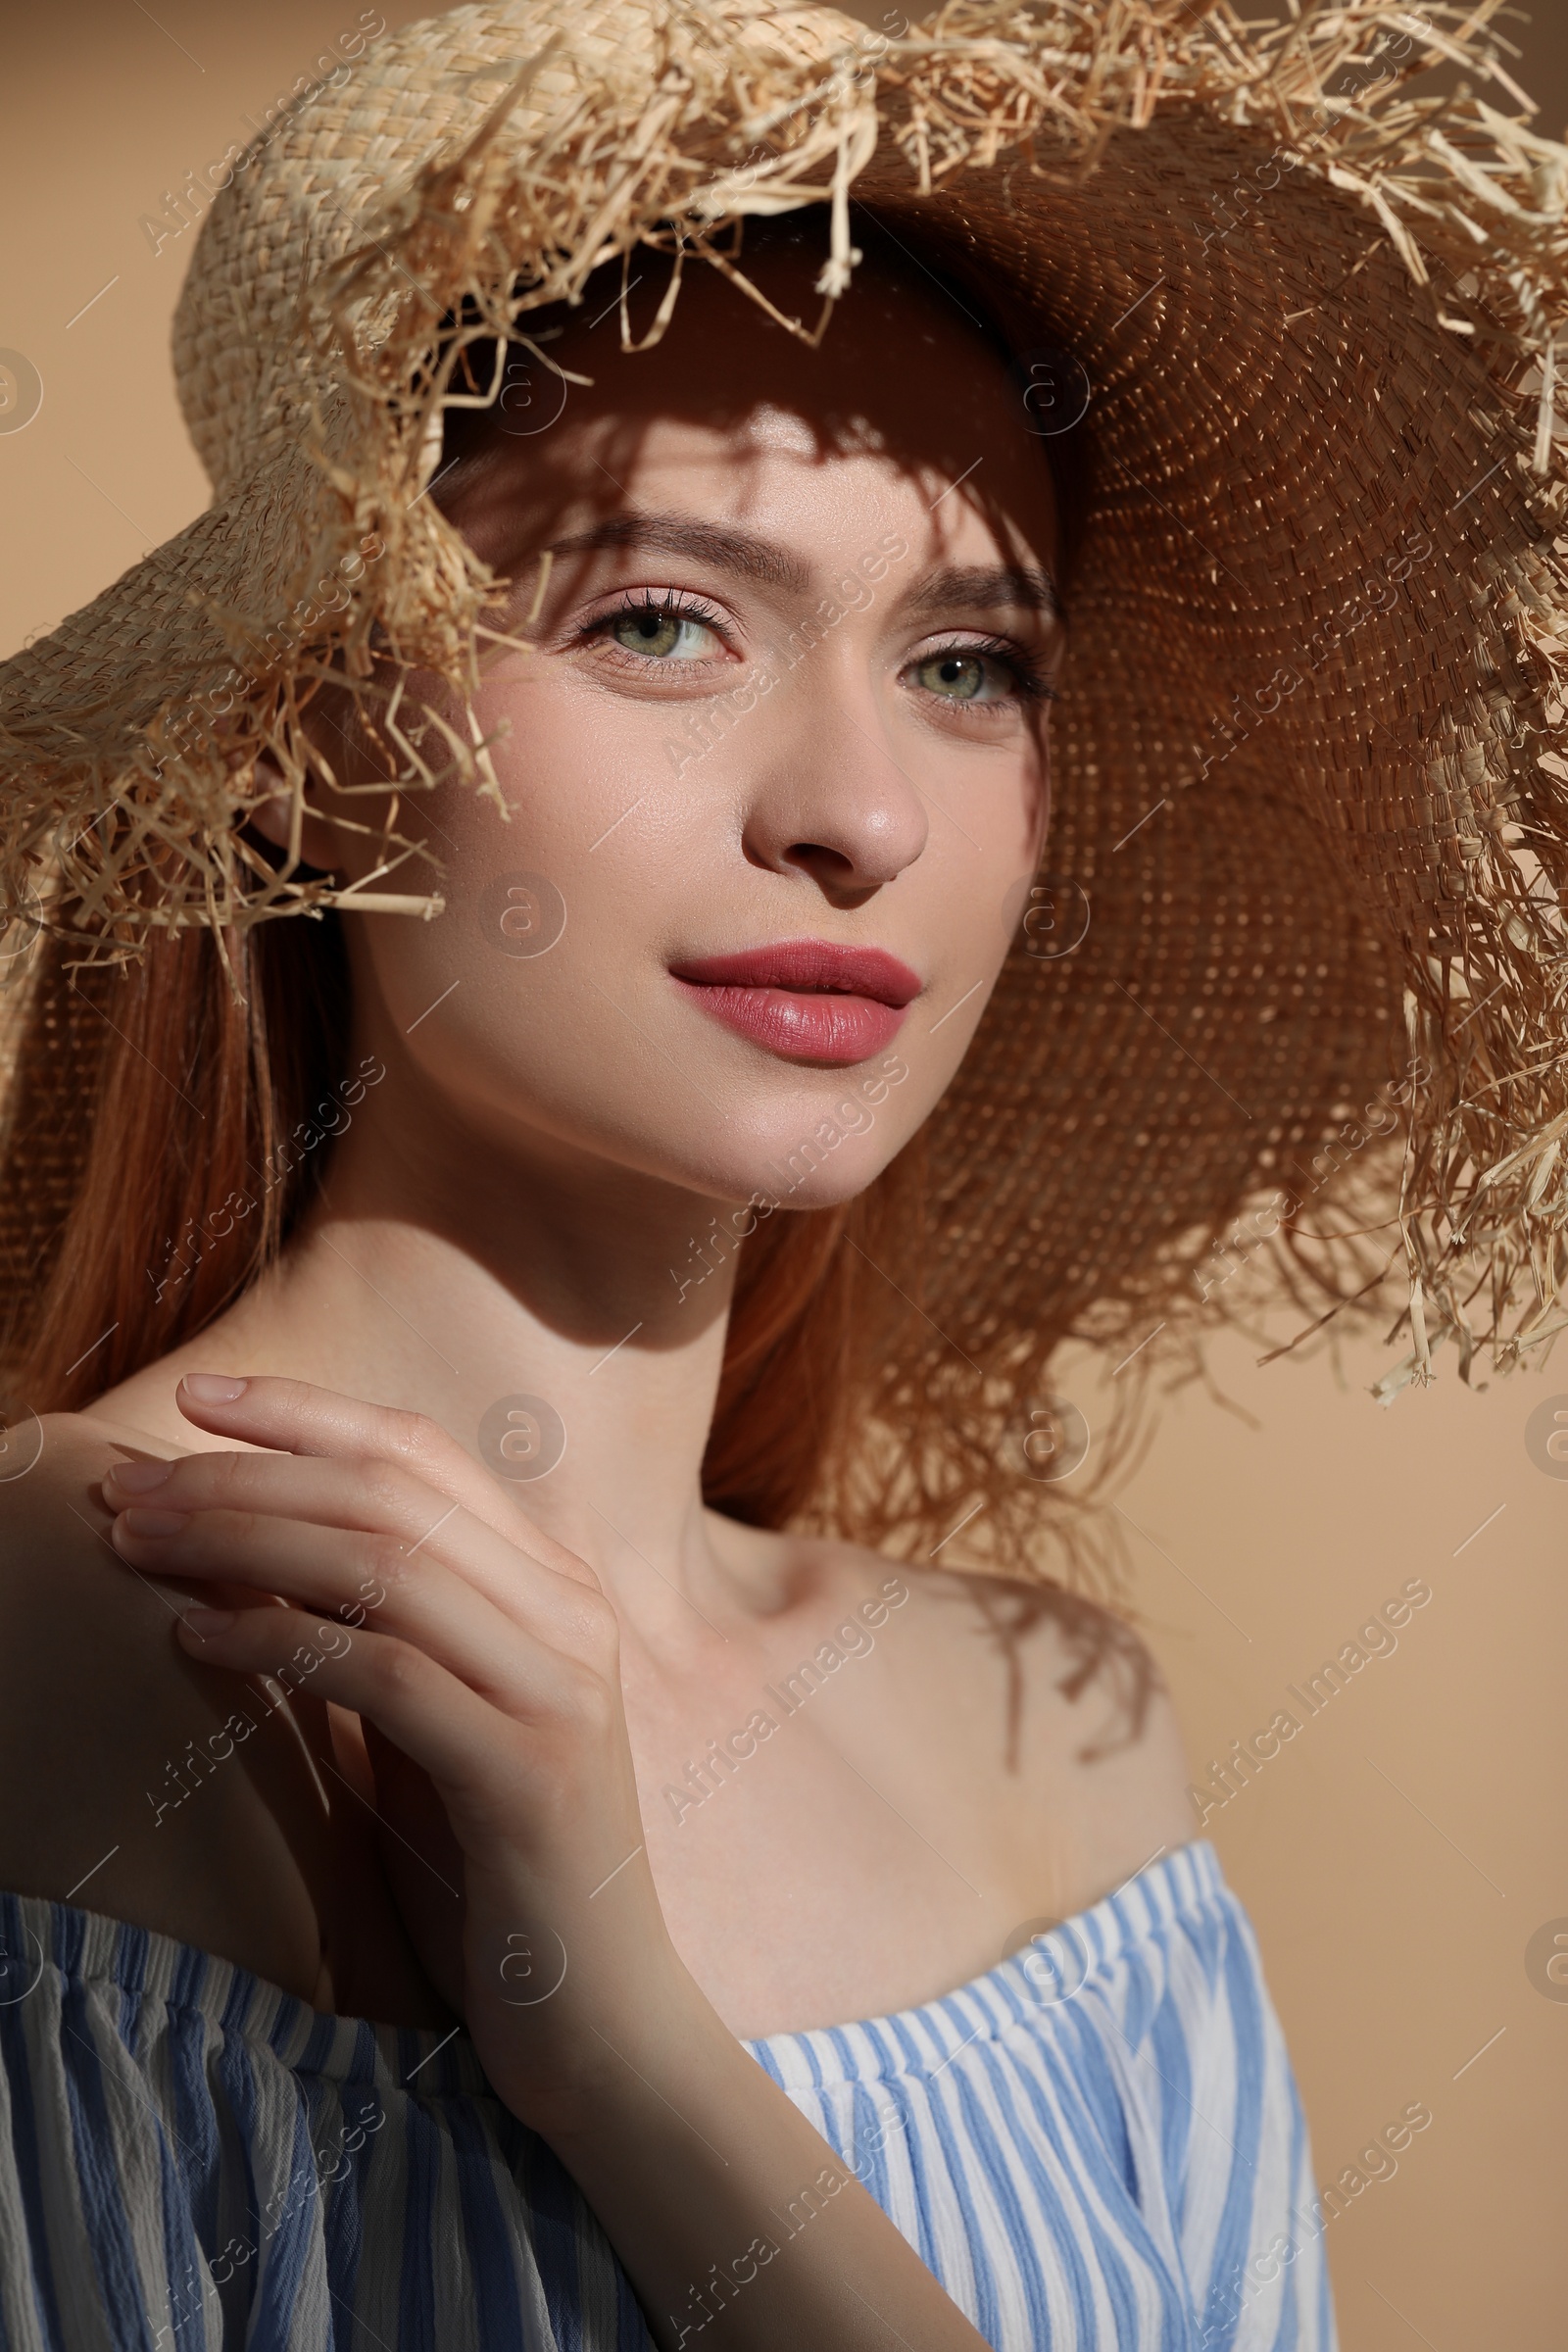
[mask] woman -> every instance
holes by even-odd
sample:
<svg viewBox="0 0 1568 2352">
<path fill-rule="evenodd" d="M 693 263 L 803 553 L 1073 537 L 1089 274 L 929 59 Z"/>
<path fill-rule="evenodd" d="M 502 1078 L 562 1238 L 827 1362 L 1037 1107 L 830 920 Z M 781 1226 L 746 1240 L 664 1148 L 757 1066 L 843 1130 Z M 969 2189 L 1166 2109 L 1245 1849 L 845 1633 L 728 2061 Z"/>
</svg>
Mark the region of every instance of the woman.
<svg viewBox="0 0 1568 2352">
<path fill-rule="evenodd" d="M 1551 585 L 1512 476 L 1439 535 L 1404 500 L 1350 550 L 1380 592 L 1308 662 L 1309 597 L 1167 542 L 1136 568 L 1125 531 L 1144 388 L 1172 382 L 1158 354 L 1124 380 L 1046 340 L 1062 314 L 1022 296 L 1054 219 L 1060 303 L 1119 202 L 1008 182 L 995 144 L 1048 131 L 1030 28 L 986 54 L 956 32 L 900 45 L 880 101 L 914 154 L 971 166 L 956 204 L 868 156 L 875 79 L 844 20 L 614 15 L 612 36 L 531 9 L 473 9 L 394 35 L 345 91 L 315 93 L 215 212 L 181 307 L 181 389 L 218 491 L 210 515 L 7 675 L 8 877 L 39 934 L 10 1119 L 11 1238 L 42 1234 L 16 1316 L 5 1491 L 6 1760 L 44 1793 L 4 1816 L 6 2341 L 1052 2345 L 1333 2343 L 1304 2124 L 1246 1917 L 1192 1827 L 1169 1702 L 1121 1620 L 1031 1579 L 1023 1545 L 1085 1441 L 1044 1377 L 1052 1348 L 1093 1310 L 1141 1338 L 1152 1298 L 1201 1298 L 1210 1243 L 1281 1167 L 1390 1053 L 1389 992 L 1400 975 L 1435 1061 L 1419 1150 L 1456 1132 L 1453 998 L 1491 953 L 1499 1061 L 1548 922 L 1504 854 L 1522 685 L 1493 700 L 1463 565 Z M 1357 920 L 1336 836 L 1304 804 L 1325 744 L 1352 745 L 1337 823 L 1375 843 L 1376 789 L 1462 725 L 1475 853 L 1403 858 L 1404 910 Z M 1149 167 L 1237 152 L 1236 89 L 1284 103 L 1298 82 L 1195 35 L 1169 66 L 1202 134 Z M 1364 270 L 1390 360 L 1419 348 L 1443 405 L 1478 388 L 1386 253 Z M 1174 760 L 1229 756 L 1198 846 L 1152 830 Z M 1299 278 L 1369 218 L 1298 166 Z M 1273 666 L 1220 750 L 1188 749 L 1245 637 Z M 1413 1323 L 1423 1359 L 1459 1268 L 1413 1207 Z M 1089 677 L 1053 776 L 1044 714 L 1063 670 L 1065 603 Z M 1298 446 L 1232 521 L 1268 559 Z M 1496 1180 L 1496 1263 L 1526 1247 L 1530 1167 Z M 1391 672 L 1402 637 L 1463 650 L 1440 693 Z M 1225 922 L 1280 922 L 1282 956 L 1226 950 Z M 72 971 L 87 931 L 144 957 Z M 1041 1134 L 1034 1084 L 1050 1060 L 1063 1134 Z M 1172 996 L 1201 1075 L 1173 1080 Z M 405 889 L 420 850 L 439 859 L 439 898 Z M 1118 251 L 1087 306 L 1108 337 Z M 933 1564 L 957 1540 L 991 1574 Z"/>
</svg>

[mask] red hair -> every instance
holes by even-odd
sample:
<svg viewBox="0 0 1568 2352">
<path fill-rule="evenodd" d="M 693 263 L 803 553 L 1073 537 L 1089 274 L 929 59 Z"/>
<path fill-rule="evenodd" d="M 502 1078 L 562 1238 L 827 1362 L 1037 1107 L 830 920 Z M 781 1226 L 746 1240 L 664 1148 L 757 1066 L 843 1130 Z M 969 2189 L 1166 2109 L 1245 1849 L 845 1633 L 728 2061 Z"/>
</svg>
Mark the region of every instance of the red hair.
<svg viewBox="0 0 1568 2352">
<path fill-rule="evenodd" d="M 74 1411 L 196 1336 L 277 1261 L 331 1152 L 313 1120 L 344 1098 L 353 1004 L 340 916 L 264 923 L 222 944 L 205 927 L 155 938 L 139 965 L 70 965 L 81 951 L 59 937 L 40 942 L 0 1151 L 0 1187 L 29 1209 L 7 1280 L 0 1345 L 12 1394 L 36 1411 Z M 858 1199 L 826 1208 L 773 1213 L 741 1242 L 718 1395 L 702 1472 L 705 1500 L 732 1517 L 759 1526 L 811 1525 L 879 1548 L 919 1555 L 961 1509 L 930 1465 L 950 1451 L 988 1504 L 999 1564 L 1029 1581 L 1022 1590 L 977 1580 L 976 1600 L 1009 1661 L 1009 1749 L 1016 1734 L 1022 1686 L 1014 1643 L 1044 1612 L 1053 1615 L 1075 1662 L 1067 1689 L 1107 1673 L 1123 1737 L 1137 1737 L 1155 1676 L 1147 1652 L 1120 1620 L 1042 1576 L 1032 1553 L 1044 1526 L 1085 1525 L 1077 1498 L 1059 1497 L 1054 1513 L 987 1447 L 969 1445 L 933 1395 L 907 1396 L 907 1315 L 919 1312 L 926 1215 L 925 1137 L 918 1135 Z M 93 1097 L 83 1160 L 68 1165 L 57 1152 L 63 1082 Z M 1105 1587 L 1117 1581 L 1104 1556 L 1071 1544 L 1067 1557 Z M 865 1446 L 901 1456 L 864 1477 Z"/>
<path fill-rule="evenodd" d="M 340 915 L 267 924 L 224 942 L 245 1001 L 237 1003 L 212 932 L 192 928 L 153 942 L 141 966 L 79 966 L 66 988 L 49 985 L 44 959 L 62 975 L 74 952 L 59 939 L 45 943 L 0 1172 L 0 1184 L 36 1192 L 51 1084 L 63 1056 L 97 1074 L 97 1106 L 84 1162 L 63 1217 L 50 1233 L 43 1200 L 25 1264 L 9 1269 L 6 1359 L 15 1384 L 36 1411 L 74 1410 L 197 1335 L 278 1259 L 325 1162 L 325 1116 L 357 1082 L 350 1071 L 351 996 Z M 740 1257 L 718 1400 L 704 1469 L 704 1494 L 714 1506 L 756 1524 L 779 1527 L 809 1505 L 852 1375 L 851 1328 L 864 1311 L 854 1245 L 887 1220 L 880 1187 L 860 1200 L 824 1210 L 784 1212 L 758 1223 L 745 1248 L 720 1228 L 709 1255 Z M 76 1036 L 58 1036 L 59 1006 Z"/>
</svg>

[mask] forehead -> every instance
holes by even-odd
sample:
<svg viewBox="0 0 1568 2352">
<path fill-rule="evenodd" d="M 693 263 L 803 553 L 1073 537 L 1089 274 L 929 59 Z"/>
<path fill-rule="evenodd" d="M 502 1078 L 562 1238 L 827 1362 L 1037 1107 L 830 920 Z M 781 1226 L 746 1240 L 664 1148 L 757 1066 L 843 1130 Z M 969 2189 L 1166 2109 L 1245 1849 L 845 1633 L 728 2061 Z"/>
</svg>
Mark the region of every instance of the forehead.
<svg viewBox="0 0 1568 2352">
<path fill-rule="evenodd" d="M 555 314 L 542 348 L 572 382 L 519 348 L 510 356 L 501 401 L 469 426 L 471 458 L 452 483 L 454 518 L 466 522 L 478 496 L 530 510 L 541 529 L 563 523 L 574 508 L 602 514 L 642 501 L 666 506 L 677 489 L 714 513 L 788 511 L 802 529 L 832 520 L 836 503 L 895 502 L 904 514 L 929 513 L 934 549 L 987 540 L 1051 561 L 1056 536 L 1051 469 L 1003 355 L 940 286 L 920 290 L 860 270 L 815 345 L 789 331 L 708 264 L 688 269 L 667 328 L 652 349 L 621 349 L 618 268 L 592 282 L 576 313 Z M 749 274 L 781 313 L 814 325 L 823 306 L 812 285 L 820 255 L 769 247 L 745 259 Z M 667 264 L 649 256 L 660 274 L 651 288 L 630 269 L 632 333 L 643 334 L 667 279 Z"/>
</svg>

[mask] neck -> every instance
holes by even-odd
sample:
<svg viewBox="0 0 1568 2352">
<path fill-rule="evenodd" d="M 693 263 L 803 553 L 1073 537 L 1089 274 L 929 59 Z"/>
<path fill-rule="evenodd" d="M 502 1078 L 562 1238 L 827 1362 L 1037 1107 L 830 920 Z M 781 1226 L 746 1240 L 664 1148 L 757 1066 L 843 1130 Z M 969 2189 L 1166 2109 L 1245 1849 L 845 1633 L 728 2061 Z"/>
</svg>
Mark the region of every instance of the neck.
<svg viewBox="0 0 1568 2352">
<path fill-rule="evenodd" d="M 195 1341 L 126 1387 L 146 1427 L 150 1404 L 186 1444 L 192 1433 L 172 1402 L 172 1374 L 194 1368 L 286 1375 L 431 1417 L 505 1477 L 526 1515 L 590 1563 L 650 1642 L 689 1643 L 696 1609 L 710 1622 L 734 1596 L 734 1564 L 752 1561 L 753 1540 L 702 1506 L 701 1468 L 720 1374 L 733 1278 L 733 1251 L 700 1245 L 729 1206 L 563 1145 L 535 1131 L 464 1121 L 447 1102 L 416 1110 L 404 1088 L 367 1090 L 278 1267 Z"/>
</svg>

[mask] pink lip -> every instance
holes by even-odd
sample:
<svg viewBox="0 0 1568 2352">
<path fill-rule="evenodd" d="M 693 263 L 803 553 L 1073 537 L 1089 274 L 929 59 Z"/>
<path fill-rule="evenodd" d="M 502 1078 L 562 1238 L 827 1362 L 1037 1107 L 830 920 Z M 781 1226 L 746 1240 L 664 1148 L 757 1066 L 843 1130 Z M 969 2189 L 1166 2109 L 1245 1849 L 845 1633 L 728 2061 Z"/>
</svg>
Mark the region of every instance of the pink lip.
<svg viewBox="0 0 1568 2352">
<path fill-rule="evenodd" d="M 866 1059 L 891 1044 L 922 983 L 909 967 L 880 949 L 851 949 L 825 942 L 799 940 L 671 965 L 671 975 L 712 1017 L 784 1058 L 846 1065 Z"/>
</svg>

